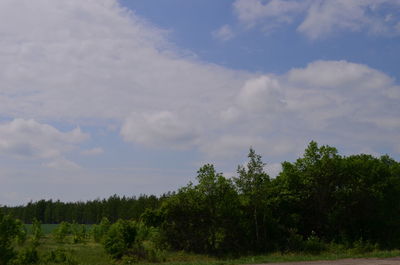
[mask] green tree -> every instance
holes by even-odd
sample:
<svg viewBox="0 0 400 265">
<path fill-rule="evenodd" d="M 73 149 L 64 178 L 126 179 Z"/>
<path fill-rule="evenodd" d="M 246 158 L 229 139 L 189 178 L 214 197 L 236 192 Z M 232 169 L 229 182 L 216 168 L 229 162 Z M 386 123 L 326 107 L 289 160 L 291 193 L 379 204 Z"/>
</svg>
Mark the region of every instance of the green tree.
<svg viewBox="0 0 400 265">
<path fill-rule="evenodd" d="M 191 183 L 164 201 L 161 210 L 164 215 L 162 227 L 167 241 L 174 249 L 180 249 L 202 253 L 207 253 L 218 254 L 229 251 L 234 251 L 239 249 L 238 235 L 241 231 L 238 220 L 240 214 L 239 201 L 237 193 L 231 181 L 225 178 L 221 173 L 217 173 L 213 165 L 208 164 L 199 169 L 197 179 L 199 184 L 195 185 Z"/>
<path fill-rule="evenodd" d="M 54 238 L 56 241 L 61 243 L 64 242 L 65 238 L 71 233 L 71 224 L 67 222 L 60 222 L 62 223 L 58 225 L 56 229 L 54 229 L 52 234 Z"/>
<path fill-rule="evenodd" d="M 93 236 L 94 241 L 97 242 L 102 242 L 102 241 L 104 237 L 107 233 L 111 225 L 110 221 L 105 217 L 103 217 L 101 221 L 98 225 L 93 225 L 91 232 Z"/>
<path fill-rule="evenodd" d="M 332 237 L 332 232 L 336 230 L 332 225 L 331 219 L 335 205 L 334 194 L 337 189 L 340 185 L 341 177 L 341 166 L 342 160 L 335 148 L 328 146 L 323 146 L 319 147 L 317 143 L 313 141 L 308 146 L 302 158 L 297 159 L 295 163 L 286 162 L 282 163 L 283 170 L 277 178 L 277 184 L 279 184 L 280 194 L 278 195 L 286 216 L 281 216 L 281 219 L 289 220 L 289 226 L 294 225 L 304 237 L 308 237 L 314 233 L 319 237 Z"/>
<path fill-rule="evenodd" d="M 39 245 L 40 243 L 40 239 L 42 238 L 43 234 L 41 223 L 38 219 L 34 218 L 32 225 L 32 233 L 31 237 L 32 243 L 35 247 Z"/>
<path fill-rule="evenodd" d="M 268 233 L 275 229 L 271 223 L 273 223 L 269 208 L 270 186 L 270 177 L 264 170 L 265 164 L 262 160 L 262 156 L 255 153 L 254 149 L 250 148 L 248 155 L 249 160 L 246 166 L 238 166 L 237 172 L 238 176 L 234 180 L 240 196 L 244 214 L 247 220 L 245 230 L 249 232 L 248 236 L 251 250 L 266 251 L 269 247 Z"/>
<path fill-rule="evenodd" d="M 18 222 L 14 219 L 7 215 L 4 215 L 0 210 L 0 265 L 6 265 L 16 256 L 16 252 L 13 247 L 13 242 L 14 240 L 22 230 L 20 222 Z"/>
<path fill-rule="evenodd" d="M 103 243 L 106 251 L 109 254 L 114 258 L 119 259 L 123 256 L 127 254 L 129 250 L 133 247 L 138 233 L 136 223 L 124 220 L 119 220 L 111 226 L 107 234 Z"/>
</svg>

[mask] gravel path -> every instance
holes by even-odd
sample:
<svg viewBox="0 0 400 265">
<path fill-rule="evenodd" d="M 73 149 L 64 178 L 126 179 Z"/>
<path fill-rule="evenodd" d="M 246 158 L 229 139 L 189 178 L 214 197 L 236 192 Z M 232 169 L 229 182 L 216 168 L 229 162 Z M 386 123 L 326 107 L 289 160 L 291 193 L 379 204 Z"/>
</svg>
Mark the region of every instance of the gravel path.
<svg viewBox="0 0 400 265">
<path fill-rule="evenodd" d="M 260 264 L 257 265 L 400 265 L 400 257 L 395 257 L 397 258 L 378 259 L 380 258 L 357 259 L 346 259 L 330 261 L 317 261 L 297 262 L 290 262 L 278 263 Z"/>
</svg>

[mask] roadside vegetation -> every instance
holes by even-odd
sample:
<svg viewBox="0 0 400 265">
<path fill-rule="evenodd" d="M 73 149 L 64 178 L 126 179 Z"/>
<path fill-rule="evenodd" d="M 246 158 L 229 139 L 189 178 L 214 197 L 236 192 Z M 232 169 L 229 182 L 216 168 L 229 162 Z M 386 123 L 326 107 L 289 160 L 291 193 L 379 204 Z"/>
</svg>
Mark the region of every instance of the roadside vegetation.
<svg viewBox="0 0 400 265">
<path fill-rule="evenodd" d="M 335 148 L 311 142 L 302 157 L 293 162 L 282 162 L 282 172 L 275 178 L 271 178 L 264 170 L 265 165 L 260 155 L 250 148 L 247 165 L 237 167 L 237 177 L 229 178 L 218 172 L 213 165 L 207 164 L 200 168 L 195 183 L 190 183 L 176 191 L 159 196 L 143 196 L 130 198 L 113 196 L 106 200 L 71 203 L 47 201 L 31 202 L 24 206 L 14 207 L 3 207 L 0 217 L 0 265 L 13 264 L 129 264 L 136 263 L 195 264 L 234 264 L 343 258 L 352 257 L 382 257 L 399 256 L 400 240 L 400 163 L 387 156 L 378 158 L 363 154 L 345 157 L 338 154 Z M 40 223 L 53 223 L 48 226 Z"/>
</svg>

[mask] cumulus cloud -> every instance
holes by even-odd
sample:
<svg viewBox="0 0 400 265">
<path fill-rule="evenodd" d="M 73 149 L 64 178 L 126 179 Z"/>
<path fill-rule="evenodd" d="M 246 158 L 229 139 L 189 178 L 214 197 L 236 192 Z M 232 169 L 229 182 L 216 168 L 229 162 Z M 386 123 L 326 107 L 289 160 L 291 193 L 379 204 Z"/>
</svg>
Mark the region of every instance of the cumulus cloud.
<svg viewBox="0 0 400 265">
<path fill-rule="evenodd" d="M 77 144 L 89 138 L 89 136 L 81 131 L 79 127 L 69 132 L 62 132 L 51 126 L 46 124 L 42 124 L 34 120 L 14 119 L 13 121 L 0 124 L 0 152 L 6 155 L 21 158 L 45 159 L 58 157 L 76 147 Z"/>
<path fill-rule="evenodd" d="M 394 80 L 383 73 L 365 65 L 347 62 L 348 61 L 316 61 L 309 64 L 306 68 L 292 69 L 288 74 L 288 79 L 293 83 L 314 87 L 329 88 L 333 88 L 352 87 L 357 86 L 361 89 L 375 89 L 378 87 L 386 87 L 389 85 L 394 83 Z"/>
<path fill-rule="evenodd" d="M 232 101 L 232 105 L 220 113 L 220 119 L 229 124 L 231 131 L 244 132 L 253 137 L 242 137 L 243 141 L 231 136 L 227 138 L 223 137 L 211 145 L 213 152 L 222 149 L 230 150 L 226 146 L 230 143 L 234 146 L 256 143 L 273 156 L 281 154 L 299 153 L 306 143 L 314 138 L 328 144 L 342 146 L 351 146 L 354 152 L 361 150 L 366 146 L 373 148 L 395 142 L 396 136 L 400 131 L 400 125 L 398 117 L 400 110 L 399 98 L 395 96 L 400 90 L 395 84 L 395 80 L 383 73 L 365 65 L 342 61 L 316 61 L 303 68 L 293 69 L 287 73 L 280 76 L 263 76 L 250 79 L 237 92 L 236 98 Z"/>
<path fill-rule="evenodd" d="M 343 61 L 316 61 L 303 68 L 293 69 L 282 75 L 256 74 L 233 70 L 199 61 L 180 52 L 178 48 L 171 44 L 166 33 L 123 8 L 114 0 L 49 0 L 25 1 L 5 0 L 0 2 L 0 78 L 1 82 L 0 105 L 1 119 L 24 118 L 11 123 L 32 123 L 41 128 L 46 125 L 35 121 L 43 121 L 60 135 L 73 135 L 73 132 L 64 133 L 49 125 L 56 121 L 63 124 L 93 124 L 116 128 L 125 141 L 146 146 L 163 148 L 199 150 L 206 154 L 230 155 L 243 152 L 243 148 L 262 146 L 266 153 L 280 155 L 297 153 L 312 136 L 333 143 L 350 141 L 356 146 L 377 142 L 376 135 L 385 136 L 385 143 L 391 143 L 399 129 L 396 119 L 399 113 L 399 87 L 391 77 L 369 66 Z M 335 1 L 237 0 L 234 5 L 239 20 L 250 26 L 263 25 L 265 17 L 272 23 L 295 23 L 301 16 L 305 16 L 300 32 L 313 32 L 307 21 L 312 8 L 334 9 L 346 5 L 350 11 L 342 16 L 350 16 L 351 10 L 365 10 L 359 14 L 368 17 L 385 4 L 396 7 L 396 2 L 376 1 L 374 8 L 369 0 L 358 4 L 351 0 L 347 4 L 338 0 L 336 5 L 328 4 Z M 78 145 L 80 141 L 72 142 L 52 137 L 37 138 L 43 147 L 27 141 L 21 136 L 18 141 L 2 141 L 1 150 L 18 157 L 64 157 L 64 153 Z M 383 25 L 398 23 L 394 13 Z M 100 149 L 82 151 L 83 154 L 101 153 Z M 74 137 L 86 135 L 76 128 Z M 223 36 L 228 37 L 231 29 L 227 25 Z M 378 20 L 382 17 L 379 11 L 374 18 Z M 358 27 L 348 27 L 354 31 Z"/>
<path fill-rule="evenodd" d="M 306 35 L 311 39 L 316 39 L 340 32 L 345 31 L 357 32 L 361 31 L 365 31 L 371 34 L 382 35 L 399 35 L 398 24 L 400 20 L 399 12 L 400 8 L 400 2 L 389 0 L 367 0 L 363 1 L 353 0 L 324 0 L 320 1 L 298 0 L 272 0 L 268 1 L 260 0 L 236 0 L 233 5 L 234 9 L 239 21 L 243 23 L 249 27 L 260 26 L 264 29 L 271 29 L 279 27 L 286 24 L 296 24 L 299 32 Z"/>
<path fill-rule="evenodd" d="M 238 94 L 237 99 L 238 104 L 243 108 L 249 111 L 279 111 L 284 103 L 282 101 L 280 85 L 278 81 L 274 79 L 267 76 L 260 76 L 262 77 L 248 80 Z"/>
<path fill-rule="evenodd" d="M 86 175 L 87 187 L 101 174 L 107 182 L 103 186 L 108 190 L 110 183 L 118 184 L 115 179 L 128 179 L 132 172 L 116 170 L 111 158 L 109 171 L 90 172 L 67 159 L 71 154 L 94 155 L 104 152 L 100 147 L 83 151 L 78 147 L 90 137 L 78 128 L 67 131 L 58 128 L 87 127 L 105 142 L 116 135 L 129 143 L 168 150 L 190 150 L 191 154 L 199 152 L 215 162 L 243 155 L 251 145 L 269 161 L 277 162 L 297 157 L 310 140 L 345 148 L 351 153 L 367 150 L 376 152 L 387 146 L 389 152 L 396 153 L 399 149 L 400 86 L 391 76 L 365 65 L 344 61 L 316 61 L 283 74 L 253 73 L 238 71 L 203 62 L 183 53 L 168 40 L 168 34 L 118 5 L 117 0 L 1 0 L 0 5 L 0 120 L 9 122 L 0 122 L 0 143 L 1 163 L 8 166 L 8 171 L 0 177 L 26 175 L 24 180 L 42 178 L 42 183 L 47 183 L 48 177 L 56 171 L 65 184 L 72 175 L 82 181 Z M 259 27 L 268 30 L 287 24 L 297 25 L 298 31 L 312 38 L 318 38 L 336 31 L 366 31 L 376 34 L 394 34 L 392 30 L 399 22 L 397 9 L 399 1 L 376 0 L 354 1 L 236 0 L 234 5 L 239 21 L 248 27 Z M 172 183 L 168 177 L 159 185 L 163 172 L 154 175 L 154 184 L 162 191 Z M 232 28 L 227 26 L 220 29 L 222 40 L 231 38 Z M 35 163 L 40 165 L 20 170 L 20 165 Z M 271 164 L 271 174 L 279 171 L 277 164 Z M 337 8 L 346 11 L 337 18 Z M 186 171 L 179 181 L 186 183 Z M 142 169 L 136 176 L 148 175 Z M 318 11 L 326 15 L 324 19 L 318 17 Z M 175 176 L 177 172 L 170 172 L 169 176 Z M 143 184 L 149 179 L 141 178 Z"/>
<path fill-rule="evenodd" d="M 190 121 L 184 121 L 179 118 L 177 114 L 167 111 L 162 111 L 157 113 L 147 114 L 132 114 L 125 122 L 121 130 L 121 134 L 126 141 L 134 142 L 152 146 L 160 146 L 158 145 L 180 148 L 191 147 L 197 139 L 197 133 L 193 123 Z"/>
<path fill-rule="evenodd" d="M 220 99 L 220 95 L 213 97 L 212 93 L 217 90 L 228 93 L 230 88 L 237 87 L 247 74 L 233 71 L 214 65 L 198 62 L 182 53 L 168 42 L 166 33 L 118 5 L 116 0 L 77 0 L 65 1 L 39 0 L 34 2 L 6 0 L 0 2 L 0 34 L 2 38 L 0 45 L 0 79 L 2 83 L 0 98 L 0 113 L 7 117 L 27 117 L 36 119 L 81 121 L 89 119 L 101 121 L 112 119 L 122 121 L 133 112 L 146 112 L 150 108 L 157 110 L 181 111 L 189 105 L 196 109 L 197 102 L 202 100 L 211 104 Z"/>
</svg>

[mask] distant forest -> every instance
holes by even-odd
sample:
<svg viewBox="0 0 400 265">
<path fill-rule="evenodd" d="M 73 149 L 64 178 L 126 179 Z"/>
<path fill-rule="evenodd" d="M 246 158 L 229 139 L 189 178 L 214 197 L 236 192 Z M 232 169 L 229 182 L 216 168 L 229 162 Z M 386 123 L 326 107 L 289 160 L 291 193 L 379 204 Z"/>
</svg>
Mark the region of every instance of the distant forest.
<svg viewBox="0 0 400 265">
<path fill-rule="evenodd" d="M 100 222 L 104 216 L 112 222 L 122 219 L 136 220 L 159 229 L 165 243 L 173 249 L 202 253 L 239 253 L 300 250 L 305 247 L 319 246 L 320 242 L 342 244 L 348 246 L 355 244 L 374 244 L 382 248 L 400 248 L 400 163 L 386 155 L 378 158 L 365 154 L 346 156 L 339 155 L 336 148 L 328 146 L 320 146 L 315 142 L 310 142 L 302 157 L 293 162 L 283 162 L 280 174 L 275 178 L 271 178 L 264 170 L 265 164 L 260 156 L 251 148 L 248 157 L 248 164 L 237 168 L 237 177 L 228 178 L 217 172 L 213 165 L 207 164 L 199 169 L 196 183 L 190 183 L 176 191 L 160 196 L 119 197 L 115 195 L 107 199 L 84 202 L 66 203 L 58 201 L 44 200 L 17 207 L 2 207 L 4 212 L 30 224 L 35 217 L 43 223 L 59 223 L 63 221 L 92 224 Z"/>
</svg>

